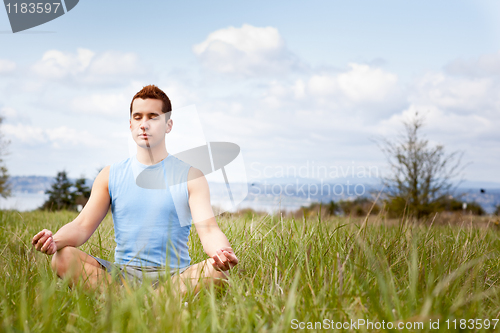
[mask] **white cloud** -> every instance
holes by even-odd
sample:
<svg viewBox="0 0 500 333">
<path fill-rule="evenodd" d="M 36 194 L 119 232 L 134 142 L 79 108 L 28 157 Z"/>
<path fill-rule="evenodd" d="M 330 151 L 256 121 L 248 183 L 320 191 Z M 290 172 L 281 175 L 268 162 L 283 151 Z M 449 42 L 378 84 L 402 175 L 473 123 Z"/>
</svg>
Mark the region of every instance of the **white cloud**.
<svg viewBox="0 0 500 333">
<path fill-rule="evenodd" d="M 409 98 L 412 103 L 417 104 L 433 105 L 446 110 L 463 114 L 476 113 L 487 115 L 496 115 L 500 109 L 500 96 L 498 92 L 500 88 L 500 80 L 491 78 L 475 78 L 450 76 L 440 72 L 436 73 L 428 73 L 416 81 Z"/>
<path fill-rule="evenodd" d="M 481 55 L 481 56 L 475 59 L 463 60 L 465 59 L 459 59 L 452 62 L 446 66 L 446 71 L 451 74 L 456 75 L 462 75 L 474 77 L 489 76 L 500 76 L 500 50 L 497 53 Z"/>
<path fill-rule="evenodd" d="M 100 94 L 96 93 L 90 95 L 82 96 L 78 96 L 72 99 L 70 103 L 72 109 L 80 113 L 99 114 L 114 116 L 119 116 L 125 113 L 126 115 L 132 98 L 122 93 L 118 94 Z"/>
<path fill-rule="evenodd" d="M 357 117 L 357 121 L 364 123 L 372 123 L 373 121 L 400 111 L 407 106 L 403 92 L 404 88 L 398 81 L 397 75 L 379 68 L 361 64 L 351 63 L 348 69 L 341 72 L 319 72 L 290 82 L 276 80 L 269 83 L 261 99 L 263 104 L 260 108 L 264 107 L 270 109 L 264 114 L 268 117 L 271 109 L 275 113 L 282 113 L 280 117 L 286 117 L 294 113 L 298 116 L 298 112 L 302 116 L 307 112 L 315 114 L 315 126 L 325 127 L 325 122 L 335 123 L 346 114 L 350 117 Z M 312 118 L 308 118 L 309 123 L 314 120 Z"/>
<path fill-rule="evenodd" d="M 247 77 L 274 74 L 281 74 L 300 66 L 299 62 L 296 58 L 286 47 L 283 39 L 277 29 L 273 27 L 255 27 L 244 23 L 241 28 L 230 27 L 218 30 L 209 34 L 207 38 L 202 42 L 193 46 L 193 50 L 203 65 L 209 69 L 221 73 Z"/>
<path fill-rule="evenodd" d="M 308 89 L 311 94 L 315 96 L 325 97 L 330 96 L 341 97 L 353 104 L 360 103 L 383 102 L 399 93 L 398 80 L 397 75 L 385 71 L 381 69 L 364 64 L 350 63 L 349 65 L 350 69 L 336 75 L 330 74 L 317 74 L 312 76 L 309 80 L 308 85 Z"/>
<path fill-rule="evenodd" d="M 232 45 L 237 49 L 245 53 L 266 52 L 272 52 L 281 50 L 284 46 L 284 43 L 277 29 L 273 27 L 267 27 L 263 28 L 255 27 L 247 24 L 243 24 L 242 28 L 229 27 L 229 28 L 218 30 L 210 34 L 204 42 L 194 46 L 194 50 L 196 54 L 200 54 L 208 50 L 211 43 L 215 41 L 220 41 Z"/>
<path fill-rule="evenodd" d="M 310 77 L 308 84 L 308 90 L 312 95 L 319 96 L 330 96 L 334 94 L 338 93 L 339 89 L 338 82 L 338 78 L 333 75 L 327 74 L 317 74 Z"/>
<path fill-rule="evenodd" d="M 95 57 L 93 61 L 90 63 L 89 70 L 89 74 L 96 77 L 105 76 L 139 75 L 145 73 L 145 70 L 141 64 L 137 55 L 133 53 L 122 53 L 109 51 Z"/>
<path fill-rule="evenodd" d="M 38 127 L 34 127 L 29 125 L 23 125 L 19 124 L 15 125 L 11 124 L 6 124 L 2 126 L 2 130 L 7 139 L 17 139 L 23 142 L 27 143 L 36 141 L 41 142 L 47 142 L 47 137 L 43 129 Z"/>
<path fill-rule="evenodd" d="M 48 89 L 43 93 L 37 102 L 36 106 L 48 113 L 57 113 L 58 117 L 69 112 L 74 115 L 93 116 L 95 120 L 104 119 L 109 120 L 113 118 L 116 120 L 126 120 L 128 123 L 130 104 L 133 96 L 145 86 L 150 83 L 145 81 L 126 81 L 127 85 L 119 87 L 95 86 L 90 85 L 82 89 L 78 89 L 78 86 L 68 84 L 64 86 L 60 85 L 57 89 Z"/>
<path fill-rule="evenodd" d="M 493 129 L 493 124 L 490 120 L 483 116 L 474 114 L 463 115 L 447 111 L 433 105 L 426 105 L 422 104 L 418 105 L 412 104 L 400 113 L 396 114 L 385 120 L 380 121 L 377 130 L 378 134 L 390 133 L 395 134 L 399 130 L 403 129 L 403 123 L 413 119 L 416 112 L 424 118 L 424 127 L 425 131 L 430 132 L 439 136 L 445 135 L 454 136 L 456 141 L 460 141 L 467 137 L 472 138 L 479 135 L 484 132 Z"/>
<path fill-rule="evenodd" d="M 64 126 L 53 128 L 43 128 L 35 126 L 22 124 L 6 124 L 1 127 L 6 139 L 31 146 L 37 146 L 41 144 L 48 144 L 53 148 L 61 148 L 75 146 L 97 147 L 105 144 L 105 140 L 96 138 L 96 135 L 92 135 L 86 131 L 82 131 Z"/>
<path fill-rule="evenodd" d="M 193 87 L 179 81 L 170 81 L 163 84 L 158 85 L 167 95 L 171 101 L 172 107 L 175 113 L 176 109 L 184 107 L 193 104 L 197 103 L 199 100 L 198 94 L 200 89 L 193 89 Z"/>
<path fill-rule="evenodd" d="M 76 54 L 66 53 L 56 50 L 51 50 L 44 53 L 41 60 L 40 60 L 33 65 L 33 69 L 35 73 L 44 78 L 51 79 L 62 79 L 71 76 L 75 76 L 84 73 L 87 69 L 92 59 L 95 55 L 95 53 L 86 49 L 78 49 Z"/>
<path fill-rule="evenodd" d="M 386 72 L 379 68 L 373 68 L 367 65 L 363 64 L 350 63 L 349 66 L 351 70 L 347 72 L 343 73 L 338 76 L 338 83 L 339 87 L 348 98 L 354 102 L 380 102 L 386 100 L 395 91 L 397 82 L 398 80 L 396 75 L 388 72 Z"/>
<path fill-rule="evenodd" d="M 0 59 L 0 73 L 8 73 L 14 71 L 16 68 L 17 67 L 15 62 L 8 60 L 4 59 Z"/>
<path fill-rule="evenodd" d="M 17 110 L 11 107 L 2 107 L 0 110 L 0 116 L 6 118 L 6 119 L 11 118 L 13 118 L 17 116 L 18 115 Z"/>
<path fill-rule="evenodd" d="M 146 69 L 140 63 L 138 56 L 133 53 L 123 53 L 111 51 L 97 54 L 91 50 L 79 48 L 76 53 L 64 52 L 56 50 L 51 50 L 44 53 L 41 60 L 37 61 L 32 67 L 33 71 L 42 78 L 52 80 L 71 80 L 77 82 L 90 84 L 99 83 L 107 83 L 122 82 L 124 78 L 129 79 L 142 76 L 147 73 Z"/>
<path fill-rule="evenodd" d="M 299 79 L 300 80 L 296 80 L 292 88 L 294 95 L 294 96 L 296 99 L 300 99 L 304 98 L 306 93 L 305 88 L 306 90 L 306 85 L 303 80 Z"/>
<path fill-rule="evenodd" d="M 76 146 L 99 147 L 105 144 L 105 140 L 99 139 L 98 138 L 101 134 L 95 133 L 91 134 L 86 131 L 81 131 L 73 128 L 69 128 L 65 126 L 61 126 L 61 127 L 45 130 L 50 141 L 55 148 L 59 148 L 63 146 L 67 146 L 69 144 Z"/>
</svg>

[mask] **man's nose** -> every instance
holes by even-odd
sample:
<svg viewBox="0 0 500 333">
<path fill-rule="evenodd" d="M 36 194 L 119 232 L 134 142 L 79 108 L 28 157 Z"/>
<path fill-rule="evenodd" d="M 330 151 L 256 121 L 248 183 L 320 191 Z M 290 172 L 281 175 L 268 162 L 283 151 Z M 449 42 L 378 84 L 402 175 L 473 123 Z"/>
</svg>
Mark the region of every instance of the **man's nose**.
<svg viewBox="0 0 500 333">
<path fill-rule="evenodd" d="M 144 130 L 149 128 L 149 119 L 145 119 L 144 121 L 143 119 L 140 123 L 140 128 Z"/>
</svg>

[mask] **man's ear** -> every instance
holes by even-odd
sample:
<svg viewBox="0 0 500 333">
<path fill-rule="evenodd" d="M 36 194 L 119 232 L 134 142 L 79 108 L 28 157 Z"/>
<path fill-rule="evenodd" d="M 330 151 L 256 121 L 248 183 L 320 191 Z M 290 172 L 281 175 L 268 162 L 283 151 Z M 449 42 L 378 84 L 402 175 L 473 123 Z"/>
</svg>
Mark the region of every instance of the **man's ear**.
<svg viewBox="0 0 500 333">
<path fill-rule="evenodd" d="M 173 124 L 173 120 L 172 119 L 168 119 L 167 122 L 166 131 L 167 135 L 172 129 Z"/>
<path fill-rule="evenodd" d="M 132 130 L 131 121 L 131 119 L 129 119 L 129 123 L 130 127 L 129 126 L 130 130 Z"/>
</svg>

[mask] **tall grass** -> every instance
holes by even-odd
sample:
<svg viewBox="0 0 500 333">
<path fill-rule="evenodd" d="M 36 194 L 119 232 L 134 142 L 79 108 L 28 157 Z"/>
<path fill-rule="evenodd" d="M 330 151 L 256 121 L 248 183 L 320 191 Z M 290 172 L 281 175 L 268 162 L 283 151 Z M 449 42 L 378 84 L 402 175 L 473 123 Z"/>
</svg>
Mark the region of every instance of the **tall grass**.
<svg viewBox="0 0 500 333">
<path fill-rule="evenodd" d="M 440 320 L 441 331 L 449 331 L 444 324 L 445 319 L 498 319 L 500 310 L 499 230 L 494 225 L 478 228 L 471 222 L 458 226 L 432 226 L 412 223 L 386 224 L 383 220 L 367 223 L 347 218 L 316 219 L 300 219 L 265 216 L 260 217 L 227 215 L 219 218 L 219 224 L 230 240 L 241 262 L 232 272 L 229 285 L 222 289 L 207 288 L 180 301 L 172 296 L 168 284 L 164 293 L 157 294 L 147 285 L 135 289 L 113 286 L 98 292 L 88 291 L 79 286 L 69 289 L 66 281 L 58 279 L 50 269 L 50 258 L 33 250 L 30 241 L 34 234 L 45 227 L 54 231 L 75 217 L 73 212 L 35 212 L 23 213 L 4 211 L 0 214 L 0 328 L 6 332 L 165 332 L 172 331 L 195 332 L 273 332 L 292 331 L 292 319 L 299 322 L 348 321 L 361 318 L 376 322 L 423 321 L 427 332 L 429 320 Z M 113 262 L 114 239 L 111 219 L 109 215 L 82 250 Z M 194 263 L 206 258 L 195 232 L 190 235 L 190 253 Z M 359 326 L 357 331 L 374 331 Z"/>
</svg>

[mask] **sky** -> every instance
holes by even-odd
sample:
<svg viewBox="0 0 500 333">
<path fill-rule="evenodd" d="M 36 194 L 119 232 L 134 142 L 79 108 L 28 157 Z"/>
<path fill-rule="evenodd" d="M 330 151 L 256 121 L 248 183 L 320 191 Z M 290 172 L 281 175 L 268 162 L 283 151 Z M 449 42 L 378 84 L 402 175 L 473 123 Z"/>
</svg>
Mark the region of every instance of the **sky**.
<svg viewBox="0 0 500 333">
<path fill-rule="evenodd" d="M 246 174 L 236 176 L 250 181 L 284 175 L 318 178 L 318 170 L 377 170 L 376 175 L 388 172 L 386 159 L 376 142 L 384 137 L 393 140 L 404 130 L 403 123 L 417 111 L 426 118 L 423 133 L 432 145 L 444 144 L 447 152 L 463 151 L 463 177 L 471 181 L 500 182 L 500 5 L 495 1 L 416 1 L 411 3 L 393 0 L 367 1 L 171 1 L 80 1 L 74 9 L 53 21 L 13 35 L 5 9 L 0 8 L 0 114 L 3 118 L 0 131 L 10 143 L 3 159 L 11 175 L 32 175 L 55 176 L 58 171 L 66 170 L 70 177 L 94 178 L 100 168 L 130 156 L 129 106 L 132 96 L 145 85 L 157 84 L 172 100 L 174 126 L 183 110 L 196 108 L 191 120 L 200 121 L 205 141 L 225 141 L 239 144 Z M 173 152 L 177 149 L 167 135 L 167 149 Z M 186 128 L 180 116 L 176 128 Z M 320 178 L 336 176 L 324 173 Z"/>
</svg>

